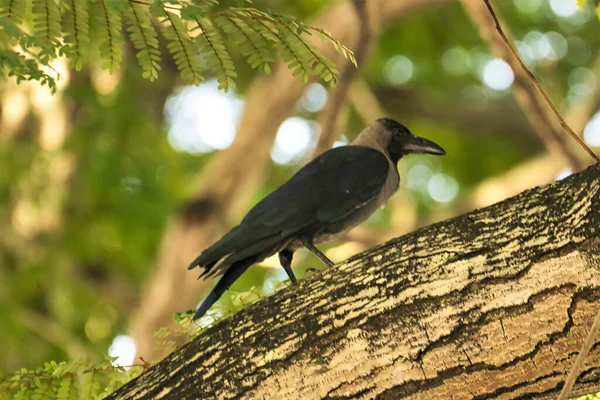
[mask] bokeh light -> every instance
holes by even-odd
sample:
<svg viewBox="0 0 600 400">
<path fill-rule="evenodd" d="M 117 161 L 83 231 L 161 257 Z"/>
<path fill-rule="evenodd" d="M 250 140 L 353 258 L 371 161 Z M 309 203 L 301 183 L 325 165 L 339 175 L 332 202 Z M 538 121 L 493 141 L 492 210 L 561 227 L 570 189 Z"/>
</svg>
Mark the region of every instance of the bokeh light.
<svg viewBox="0 0 600 400">
<path fill-rule="evenodd" d="M 541 6 L 542 6 L 543 0 L 514 0 L 514 4 L 517 9 L 522 13 L 528 14 L 532 14 L 538 12 Z"/>
<path fill-rule="evenodd" d="M 114 339 L 107 353 L 112 357 L 118 357 L 114 362 L 113 360 L 113 365 L 124 366 L 129 366 L 133 364 L 134 359 L 137 349 L 136 344 L 133 338 L 129 336 L 125 335 L 117 335 Z"/>
<path fill-rule="evenodd" d="M 415 190 L 421 190 L 427 185 L 427 181 L 429 180 L 433 173 L 432 169 L 429 165 L 422 163 L 418 163 L 413 166 L 408 170 L 407 177 L 407 188 Z"/>
<path fill-rule="evenodd" d="M 524 36 L 523 40 L 531 49 L 536 60 L 541 60 L 545 59 L 548 60 L 556 60 L 557 58 L 551 43 L 548 37 L 544 34 L 538 31 L 530 31 Z"/>
<path fill-rule="evenodd" d="M 320 126 L 318 123 L 297 117 L 291 117 L 284 121 L 279 128 L 276 137 L 275 142 L 271 150 L 271 157 L 273 161 L 279 164 L 288 164 L 297 161 L 307 153 L 314 142 L 314 138 L 317 137 L 320 131 Z"/>
<path fill-rule="evenodd" d="M 594 73 L 589 68 L 583 67 L 576 67 L 571 73 L 568 79 L 570 95 L 571 94 L 578 96 L 587 96 L 592 94 L 596 88 L 596 77 Z"/>
<path fill-rule="evenodd" d="M 589 145 L 595 147 L 600 147 L 600 111 L 594 115 L 586 125 L 584 129 L 584 141 Z"/>
<path fill-rule="evenodd" d="M 339 139 L 334 142 L 333 147 L 334 148 L 335 148 L 347 145 L 349 144 L 349 142 L 348 138 L 344 135 L 340 135 Z"/>
<path fill-rule="evenodd" d="M 559 60 L 566 56 L 568 49 L 568 43 L 565 37 L 561 34 L 557 32 L 552 31 L 545 33 L 545 35 L 551 46 L 554 53 L 555 58 Z"/>
<path fill-rule="evenodd" d="M 403 176 L 402 181 L 411 192 L 423 201 L 426 206 L 431 207 L 437 207 L 443 203 L 448 203 L 456 199 L 460 190 L 460 186 L 457 180 L 452 176 L 445 172 L 443 165 L 439 159 L 435 158 L 409 159 L 408 163 L 407 172 Z"/>
<path fill-rule="evenodd" d="M 218 83 L 213 80 L 197 86 L 188 86 L 181 89 L 167 99 L 165 106 L 165 114 L 168 126 L 168 136 L 170 145 L 177 150 L 192 153 L 203 153 L 218 149 L 224 149 L 230 146 L 235 137 L 238 122 L 240 117 L 244 102 L 231 90 L 227 93 L 218 90 Z"/>
<path fill-rule="evenodd" d="M 328 98 L 328 93 L 325 87 L 319 83 L 313 83 L 308 85 L 301 100 L 301 104 L 303 108 L 307 111 L 312 112 L 318 112 L 322 110 L 325 106 L 327 102 Z"/>
<path fill-rule="evenodd" d="M 572 174 L 572 172 L 571 168 L 567 167 L 562 169 L 556 174 L 555 179 L 557 181 L 561 180 L 566 178 Z"/>
<path fill-rule="evenodd" d="M 459 190 L 459 185 L 455 178 L 443 173 L 435 173 L 429 180 L 427 184 L 427 189 L 429 194 L 433 200 L 439 203 L 449 203 L 457 197 Z"/>
<path fill-rule="evenodd" d="M 383 73 L 385 80 L 389 83 L 393 85 L 401 85 L 407 83 L 412 77 L 414 72 L 414 68 L 413 63 L 410 59 L 404 56 L 400 55 L 395 56 L 390 58 L 385 64 L 383 68 Z"/>
<path fill-rule="evenodd" d="M 535 56 L 531 48 L 526 42 L 522 41 L 515 41 L 515 46 L 518 53 L 522 60 L 526 65 L 526 66 L 530 68 L 534 68 L 536 64 Z"/>
<path fill-rule="evenodd" d="M 448 73 L 459 76 L 468 73 L 471 67 L 470 55 L 468 51 L 460 46 L 456 46 L 444 52 L 442 56 L 442 64 Z"/>
<path fill-rule="evenodd" d="M 514 74 L 511 68 L 504 60 L 498 59 L 493 59 L 486 64 L 483 70 L 482 79 L 485 84 L 492 89 L 500 91 L 508 89 L 512 84 L 514 80 Z"/>
<path fill-rule="evenodd" d="M 565 18 L 573 15 L 578 12 L 578 9 L 575 0 L 550 0 L 550 6 L 552 10 L 557 16 Z"/>
</svg>

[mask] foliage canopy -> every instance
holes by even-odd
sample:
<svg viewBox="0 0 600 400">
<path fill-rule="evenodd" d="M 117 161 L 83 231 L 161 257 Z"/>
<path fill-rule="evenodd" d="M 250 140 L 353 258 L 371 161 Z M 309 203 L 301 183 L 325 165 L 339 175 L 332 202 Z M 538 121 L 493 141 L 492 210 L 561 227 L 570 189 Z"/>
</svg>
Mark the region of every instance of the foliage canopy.
<svg viewBox="0 0 600 400">
<path fill-rule="evenodd" d="M 143 70 L 143 77 L 152 81 L 157 78 L 163 53 L 160 48 L 159 33 L 166 39 L 166 47 L 186 83 L 197 85 L 204 80 L 208 70 L 217 78 L 220 89 L 227 90 L 235 85 L 236 71 L 227 44 L 238 49 L 251 67 L 270 74 L 270 65 L 279 54 L 296 76 L 300 76 L 306 82 L 310 74 L 334 85 L 338 71 L 332 61 L 327 59 L 310 41 L 309 36 L 314 34 L 332 43 L 338 52 L 355 63 L 352 52 L 323 29 L 306 25 L 296 18 L 246 7 L 218 9 L 219 2 L 215 0 L 198 2 L 174 0 L 170 2 L 134 0 L 74 0 L 66 2 L 51 0 L 0 0 L 0 67 L 3 71 L 0 79 L 13 76 L 18 80 L 37 80 L 55 90 L 58 73 L 52 67 L 52 61 L 62 55 L 68 57 L 71 67 L 79 70 L 94 57 L 101 57 L 101 68 L 114 72 L 122 63 L 125 38 L 121 27 L 125 26 L 137 55 L 137 59 Z"/>
</svg>

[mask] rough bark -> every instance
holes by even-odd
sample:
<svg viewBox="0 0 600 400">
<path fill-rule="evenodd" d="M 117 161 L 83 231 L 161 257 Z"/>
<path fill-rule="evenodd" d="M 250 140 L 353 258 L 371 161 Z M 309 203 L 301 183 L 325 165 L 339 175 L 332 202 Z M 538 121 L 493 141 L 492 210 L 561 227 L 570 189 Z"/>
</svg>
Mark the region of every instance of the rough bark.
<svg viewBox="0 0 600 400">
<path fill-rule="evenodd" d="M 237 222 L 240 213 L 247 207 L 261 180 L 269 161 L 269 152 L 279 126 L 289 114 L 305 90 L 301 80 L 293 77 L 285 65 L 278 63 L 273 75 L 259 79 L 248 90 L 244 112 L 236 138 L 231 147 L 216 156 L 199 177 L 199 182 L 187 206 L 183 207 L 181 212 L 172 217 L 165 231 L 155 265 L 141 292 L 139 308 L 132 317 L 130 332 L 136 341 L 138 354 L 148 360 L 161 359 L 165 351 L 155 347 L 154 331 L 159 328 L 173 326 L 173 313 L 194 307 L 199 301 L 203 292 L 211 282 L 197 280 L 185 267 L 205 248 Z M 353 28 L 359 24 L 351 3 L 345 2 L 332 7 L 310 24 L 324 28 L 346 45 L 353 48 L 358 38 L 358 31 Z M 407 2 L 382 2 L 379 8 L 381 15 L 380 20 L 382 27 L 409 13 L 440 4 L 447 4 L 453 0 L 414 0 Z M 343 60 L 329 43 L 318 41 L 314 43 L 324 55 L 339 65 Z"/>
<path fill-rule="evenodd" d="M 600 164 L 562 181 L 530 190 L 495 205 L 415 231 L 352 258 L 249 307 L 200 335 L 112 395 L 113 399 L 184 398 L 310 399 L 333 398 L 455 398 L 543 398 L 558 393 L 595 315 L 600 295 Z M 600 346 L 598 341 L 588 356 L 573 396 L 600 388 Z"/>
</svg>

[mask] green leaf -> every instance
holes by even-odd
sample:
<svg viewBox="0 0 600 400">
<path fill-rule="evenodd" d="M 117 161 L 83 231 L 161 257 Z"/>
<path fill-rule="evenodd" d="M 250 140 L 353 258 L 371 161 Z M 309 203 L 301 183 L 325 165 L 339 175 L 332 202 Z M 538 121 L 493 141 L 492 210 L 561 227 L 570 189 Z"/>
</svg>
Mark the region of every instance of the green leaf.
<svg viewBox="0 0 600 400">
<path fill-rule="evenodd" d="M 159 45 L 157 34 L 151 23 L 150 16 L 146 7 L 136 3 L 129 2 L 129 8 L 125 14 L 128 24 L 127 29 L 134 47 L 138 49 L 137 58 L 140 65 L 144 71 L 142 75 L 143 77 L 152 81 L 158 77 L 158 70 L 157 65 L 160 60 L 160 53 L 158 49 Z"/>
<path fill-rule="evenodd" d="M 25 80 L 37 80 L 55 90 L 58 73 L 51 68 L 51 62 L 59 56 L 67 56 L 71 67 L 81 71 L 89 60 L 90 36 L 92 32 L 101 58 L 100 67 L 114 73 L 120 66 L 123 58 L 124 34 L 121 27 L 125 24 L 145 79 L 157 80 L 161 57 L 157 26 L 167 42 L 166 46 L 182 76 L 188 83 L 198 85 L 208 72 L 217 78 L 219 89 L 227 90 L 235 85 L 236 73 L 231 51 L 239 51 L 251 67 L 271 74 L 271 65 L 279 56 L 305 82 L 310 74 L 322 77 L 328 71 L 334 78 L 339 73 L 307 38 L 316 32 L 322 40 L 329 40 L 338 51 L 355 63 L 352 52 L 336 40 L 326 31 L 308 26 L 295 18 L 247 7 L 215 9 L 219 2 L 215 0 L 194 2 L 151 0 L 147 2 L 135 2 L 119 0 L 0 0 L 0 42 L 5 45 L 0 56 L 0 67 L 7 72 L 1 79 L 14 76 L 18 82 Z M 90 32 L 90 15 L 95 28 Z M 33 30 L 24 25 L 33 21 Z"/>
<path fill-rule="evenodd" d="M 113 0 L 96 0 L 93 6 L 93 12 L 96 21 L 100 55 L 105 60 L 101 67 L 108 70 L 112 73 L 121 65 L 124 41 L 122 30 L 122 24 L 121 11 L 117 10 L 114 3 L 123 3 Z"/>
<path fill-rule="evenodd" d="M 67 8 L 62 18 L 62 26 L 65 33 L 64 38 L 65 43 L 62 49 L 70 60 L 71 66 L 78 70 L 81 70 L 83 63 L 86 59 L 89 46 L 89 27 L 87 2 L 84 0 L 68 0 L 63 3 Z"/>
<path fill-rule="evenodd" d="M 52 58 L 56 57 L 56 50 L 59 46 L 59 38 L 62 36 L 60 23 L 61 17 L 58 5 L 54 0 L 33 0 L 33 16 L 34 33 L 41 44 L 42 50 L 42 55 L 46 55 Z"/>
<path fill-rule="evenodd" d="M 21 24 L 23 21 L 23 17 L 27 9 L 27 0 L 5 0 L 0 3 L 0 17 L 9 19 L 11 21 L 16 24 Z"/>
</svg>

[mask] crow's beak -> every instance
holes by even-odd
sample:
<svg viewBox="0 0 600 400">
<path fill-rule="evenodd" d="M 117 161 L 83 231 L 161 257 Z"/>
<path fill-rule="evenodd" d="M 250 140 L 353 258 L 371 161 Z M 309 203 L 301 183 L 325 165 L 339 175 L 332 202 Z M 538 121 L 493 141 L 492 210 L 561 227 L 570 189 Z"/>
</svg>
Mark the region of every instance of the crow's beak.
<svg viewBox="0 0 600 400">
<path fill-rule="evenodd" d="M 446 155 L 446 151 L 441 147 L 435 143 L 429 140 L 419 137 L 415 136 L 410 138 L 407 142 L 403 144 L 403 148 L 406 153 L 426 154 L 439 155 Z"/>
</svg>

